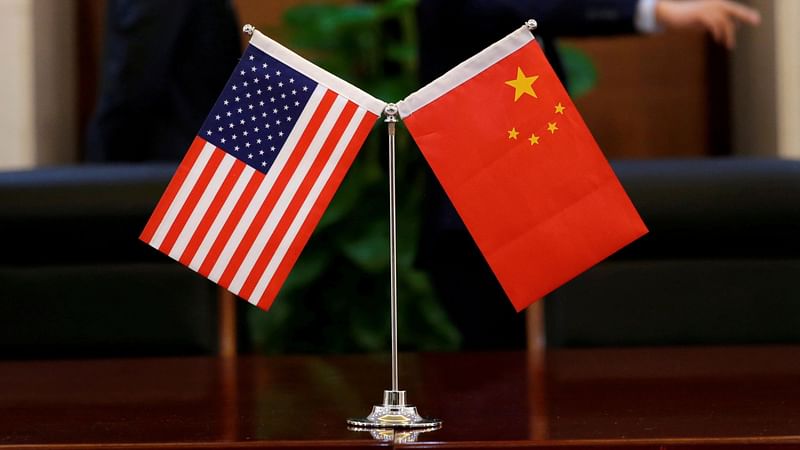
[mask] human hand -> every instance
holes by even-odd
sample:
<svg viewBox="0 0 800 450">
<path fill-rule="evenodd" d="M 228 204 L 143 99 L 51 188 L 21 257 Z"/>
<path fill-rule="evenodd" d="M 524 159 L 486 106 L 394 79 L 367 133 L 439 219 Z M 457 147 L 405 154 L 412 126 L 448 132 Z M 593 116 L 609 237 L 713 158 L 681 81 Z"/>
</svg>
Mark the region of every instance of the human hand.
<svg viewBox="0 0 800 450">
<path fill-rule="evenodd" d="M 655 18 L 658 24 L 667 29 L 700 29 L 708 31 L 716 42 L 730 49 L 734 49 L 736 38 L 736 29 L 739 23 L 743 23 L 753 26 L 760 24 L 760 15 L 758 11 L 730 0 L 657 0 L 655 8 Z"/>
</svg>

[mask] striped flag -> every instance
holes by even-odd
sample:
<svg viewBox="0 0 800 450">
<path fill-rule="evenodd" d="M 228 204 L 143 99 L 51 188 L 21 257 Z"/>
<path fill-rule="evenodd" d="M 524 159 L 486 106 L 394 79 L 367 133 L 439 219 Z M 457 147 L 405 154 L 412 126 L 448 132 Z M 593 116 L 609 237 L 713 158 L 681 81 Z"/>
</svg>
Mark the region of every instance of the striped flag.
<svg viewBox="0 0 800 450">
<path fill-rule="evenodd" d="M 247 49 L 164 193 L 139 239 L 265 310 L 270 306 L 374 123 L 385 107 L 384 103 L 316 66 L 255 30 Z"/>
</svg>

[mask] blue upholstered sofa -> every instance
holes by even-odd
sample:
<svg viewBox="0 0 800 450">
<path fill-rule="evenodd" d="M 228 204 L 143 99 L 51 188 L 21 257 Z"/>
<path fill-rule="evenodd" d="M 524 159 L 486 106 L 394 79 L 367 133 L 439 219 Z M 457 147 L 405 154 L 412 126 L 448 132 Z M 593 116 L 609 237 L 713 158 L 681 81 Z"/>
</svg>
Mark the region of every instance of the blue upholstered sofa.
<svg viewBox="0 0 800 450">
<path fill-rule="evenodd" d="M 548 342 L 556 346 L 654 345 L 716 343 L 800 342 L 800 161 L 729 159 L 620 161 L 612 164 L 651 231 L 648 235 L 553 293 L 545 302 Z M 103 356 L 212 353 L 216 351 L 217 305 L 214 285 L 138 241 L 138 235 L 175 168 L 172 164 L 83 166 L 0 173 L 0 358 Z"/>
<path fill-rule="evenodd" d="M 792 343 L 800 343 L 800 161 L 722 158 L 691 160 L 619 161 L 613 167 L 650 230 L 649 234 L 553 293 L 545 301 L 548 344 L 552 346 L 579 346 Z"/>
<path fill-rule="evenodd" d="M 208 354 L 216 351 L 217 304 L 214 285 L 139 242 L 138 235 L 175 168 L 173 164 L 86 166 L 41 169 L 0 174 L 0 358 L 68 357 Z"/>
</svg>

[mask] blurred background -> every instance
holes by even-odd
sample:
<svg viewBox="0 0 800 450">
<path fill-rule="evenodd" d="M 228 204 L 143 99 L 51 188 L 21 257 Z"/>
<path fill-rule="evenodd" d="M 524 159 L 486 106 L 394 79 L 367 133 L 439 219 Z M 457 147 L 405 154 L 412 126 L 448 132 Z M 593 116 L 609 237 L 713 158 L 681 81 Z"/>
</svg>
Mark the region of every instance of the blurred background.
<svg viewBox="0 0 800 450">
<path fill-rule="evenodd" d="M 800 13 L 795 2 L 783 0 L 747 0 L 762 12 L 763 24 L 756 28 L 741 28 L 737 47 L 732 53 L 712 44 L 703 32 L 664 33 L 655 35 L 565 40 L 561 44 L 588 57 L 595 70 L 596 83 L 577 100 L 583 114 L 604 151 L 611 157 L 696 156 L 731 154 L 798 156 L 798 86 L 798 48 L 795 21 Z M 82 161 L 85 129 L 96 102 L 102 50 L 106 3 L 102 0 L 6 0 L 2 2 L 2 54 L 6 61 L 15 61 L 1 74 L 4 104 L 0 126 L 8 144 L 0 163 L 5 170 Z M 310 2 L 286 0 L 233 0 L 239 20 L 251 22 L 284 40 L 298 6 Z M 348 24 L 320 23 L 319 27 L 360 26 L 362 33 L 375 30 L 386 17 L 351 17 Z M 315 28 L 302 39 L 308 56 L 312 46 L 331 46 Z M 327 63 L 352 74 L 344 62 L 354 54 L 329 52 L 327 58 L 341 57 L 341 61 Z M 338 1 L 319 4 L 345 4 L 353 2 Z M 402 58 L 414 59 L 410 50 Z M 320 41 L 309 42 L 316 33 Z M 615 108 L 607 108 L 612 98 Z M 627 118 L 623 129 L 621 117 Z"/>
<path fill-rule="evenodd" d="M 156 156 L 148 161 L 101 161 L 92 158 L 88 149 L 89 127 L 101 96 L 109 3 L 103 0 L 3 0 L 0 4 L 0 56 L 6 63 L 0 74 L 0 131 L 6 143 L 0 157 L 0 232 L 5 250 L 0 272 L 0 357 L 96 356 L 219 352 L 223 328 L 240 352 L 328 352 L 379 351 L 388 349 L 388 261 L 385 159 L 382 127 L 376 127 L 269 313 L 238 301 L 232 313 L 213 285 L 137 241 L 138 234 L 176 165 Z M 659 185 L 689 201 L 713 190 L 701 183 L 684 193 L 670 180 L 659 179 L 672 170 L 704 179 L 706 174 L 669 166 L 650 166 L 647 161 L 737 160 L 735 171 L 753 164 L 751 157 L 776 161 L 800 159 L 800 2 L 792 0 L 747 0 L 761 12 L 762 25 L 740 29 L 734 51 L 715 44 L 704 31 L 686 31 L 640 35 L 560 39 L 558 45 L 573 98 L 608 159 L 623 162 L 623 184 Z M 418 33 L 414 0 L 308 2 L 300 0 L 235 0 L 230 3 L 239 27 L 246 22 L 334 73 L 386 101 L 397 101 L 418 87 Z M 399 133 L 400 299 L 401 349 L 453 350 L 465 347 L 463 336 L 439 301 L 429 275 L 417 266 L 425 176 L 421 159 L 407 134 Z M 735 255 L 738 261 L 764 261 L 764 247 L 782 249 L 768 254 L 782 265 L 758 269 L 786 275 L 775 283 L 792 286 L 773 295 L 797 300 L 798 247 L 780 239 L 797 231 L 797 171 L 761 171 L 745 193 L 730 190 L 708 201 L 709 206 L 724 203 L 748 217 L 757 214 L 746 207 L 749 192 L 759 192 L 759 183 L 786 176 L 787 187 L 770 187 L 776 208 L 743 225 L 756 235 L 753 253 Z M 784 324 L 767 323 L 743 329 L 739 322 L 728 322 L 735 342 L 783 342 L 797 339 L 797 311 L 773 305 L 769 317 L 782 316 Z M 587 285 L 573 285 L 577 297 L 613 295 L 624 310 L 623 294 L 595 282 L 599 272 L 592 272 Z M 694 235 L 682 227 L 674 234 L 708 243 L 707 236 L 742 236 L 739 231 L 705 223 Z M 571 341 L 564 311 L 555 311 L 553 342 L 591 344 L 593 337 L 584 335 Z M 644 198 L 642 213 L 656 240 L 677 228 L 659 229 L 659 203 Z M 701 343 L 666 332 L 632 339 L 633 345 Z M 753 268 L 725 266 L 726 276 L 697 279 L 699 285 L 713 279 L 725 286 Z M 176 26 L 183 33 L 202 33 L 203 23 L 190 21 Z M 723 251 L 689 259 L 718 261 L 731 255 Z M 207 62 L 228 73 L 236 59 Z M 759 330 L 784 326 L 786 331 L 774 336 L 758 336 Z M 654 279 L 635 271 L 633 284 L 651 285 Z M 600 333 L 596 343 L 623 344 Z M 771 200 L 755 196 L 752 203 L 760 207 Z M 745 307 L 742 320 L 753 320 L 753 312 Z M 634 248 L 634 260 L 651 246 Z M 697 216 L 710 209 L 693 204 Z M 761 243 L 775 229 L 775 242 Z M 698 322 L 700 327 L 719 328 L 719 324 Z M 200 112 L 201 122 L 214 98 Z M 731 243 L 720 238 L 717 250 Z M 682 259 L 671 253 L 668 264 Z M 242 46 L 248 37 L 237 31 Z M 760 303 L 756 293 L 746 301 Z M 644 316 L 661 314 L 649 308 Z"/>
</svg>

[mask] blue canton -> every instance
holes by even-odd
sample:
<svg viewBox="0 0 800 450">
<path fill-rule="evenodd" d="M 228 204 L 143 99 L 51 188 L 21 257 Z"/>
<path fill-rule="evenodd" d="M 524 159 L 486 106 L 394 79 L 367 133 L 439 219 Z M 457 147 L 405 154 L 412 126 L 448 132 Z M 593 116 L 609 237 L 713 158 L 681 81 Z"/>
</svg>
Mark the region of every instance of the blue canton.
<svg viewBox="0 0 800 450">
<path fill-rule="evenodd" d="M 250 45 L 245 51 L 240 61 L 202 127 L 199 134 L 202 138 L 263 173 L 269 170 L 307 103 L 317 83 L 292 68 Z"/>
</svg>

